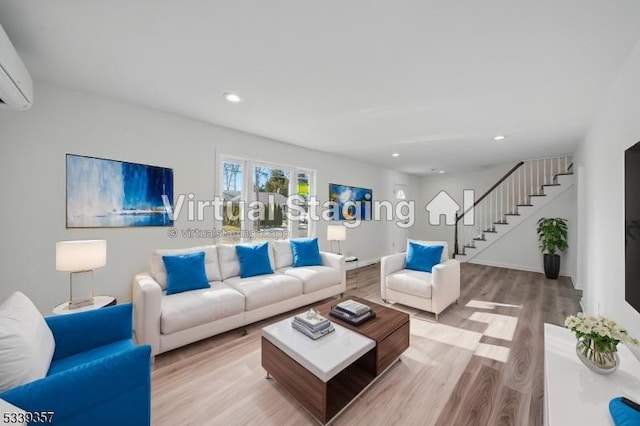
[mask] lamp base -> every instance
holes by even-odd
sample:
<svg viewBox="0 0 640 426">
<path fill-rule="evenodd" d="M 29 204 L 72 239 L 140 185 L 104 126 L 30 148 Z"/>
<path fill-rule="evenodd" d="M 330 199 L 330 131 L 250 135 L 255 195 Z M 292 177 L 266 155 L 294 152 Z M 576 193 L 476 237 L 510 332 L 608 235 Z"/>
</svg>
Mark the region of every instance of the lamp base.
<svg viewBox="0 0 640 426">
<path fill-rule="evenodd" d="M 68 309 L 71 310 L 91 305 L 93 304 L 93 298 L 87 298 L 89 299 L 73 300 L 68 302 Z"/>
</svg>

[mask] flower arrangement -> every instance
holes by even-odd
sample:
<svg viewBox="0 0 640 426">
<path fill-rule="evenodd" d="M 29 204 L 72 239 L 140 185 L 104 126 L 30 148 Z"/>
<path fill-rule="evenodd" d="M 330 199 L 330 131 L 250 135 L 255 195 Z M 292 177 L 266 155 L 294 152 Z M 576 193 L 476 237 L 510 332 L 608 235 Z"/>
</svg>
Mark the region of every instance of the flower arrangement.
<svg viewBox="0 0 640 426">
<path fill-rule="evenodd" d="M 601 352 L 617 352 L 617 345 L 621 342 L 638 345 L 640 340 L 629 336 L 627 330 L 618 326 L 616 322 L 601 316 L 587 316 L 583 313 L 579 313 L 575 316 L 566 317 L 565 324 L 576 336 L 577 340 L 589 340 L 593 342 L 596 349 Z"/>
</svg>

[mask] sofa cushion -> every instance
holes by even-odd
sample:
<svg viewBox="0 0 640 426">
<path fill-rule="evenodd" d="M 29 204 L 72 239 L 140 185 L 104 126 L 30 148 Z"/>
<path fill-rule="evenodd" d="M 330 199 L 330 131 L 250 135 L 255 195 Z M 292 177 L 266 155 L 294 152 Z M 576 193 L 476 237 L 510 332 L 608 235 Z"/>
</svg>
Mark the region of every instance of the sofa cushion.
<svg viewBox="0 0 640 426">
<path fill-rule="evenodd" d="M 55 348 L 55 343 L 53 335 L 39 311 L 26 295 L 20 292 L 14 292 L 0 307 L 0 393 L 15 387 L 45 377 L 49 369 Z"/>
<path fill-rule="evenodd" d="M 247 311 L 255 309 L 301 295 L 303 292 L 303 284 L 300 280 L 286 274 L 274 273 L 276 274 L 262 275 L 248 278 L 232 277 L 224 282 L 237 290 L 245 296 L 245 308 Z"/>
<path fill-rule="evenodd" d="M 448 244 L 446 241 L 430 241 L 420 240 L 408 239 L 406 249 L 408 253 L 409 247 L 411 242 L 416 243 L 425 246 L 443 246 L 442 257 L 441 255 L 440 263 L 441 263 L 449 259 Z"/>
<path fill-rule="evenodd" d="M 180 293 L 166 296 L 161 298 L 161 314 L 160 325 L 162 334 L 169 334 L 237 314 L 242 313 L 245 308 L 244 296 L 223 282 L 212 282 L 210 288 Z"/>
<path fill-rule="evenodd" d="M 342 279 L 340 271 L 334 268 L 323 266 L 308 266 L 304 267 L 299 267 L 295 268 L 291 267 L 284 268 L 278 271 L 290 276 L 297 278 L 303 282 L 303 293 L 307 294 L 319 290 L 335 285 L 340 284 Z"/>
<path fill-rule="evenodd" d="M 409 269 L 418 271 L 431 272 L 434 266 L 440 263 L 442 252 L 444 247 L 440 245 L 424 245 L 414 242 L 410 242 L 406 257 L 406 268 Z"/>
<path fill-rule="evenodd" d="M 275 269 L 279 269 L 292 266 L 293 262 L 293 255 L 290 240 L 276 240 L 271 242 L 272 247 L 274 253 Z"/>
<path fill-rule="evenodd" d="M 236 245 L 236 251 L 240 264 L 240 274 L 241 278 L 245 278 L 259 275 L 272 274 L 273 272 L 269 257 L 269 247 L 268 242 L 264 242 L 256 245 Z"/>
<path fill-rule="evenodd" d="M 159 249 L 154 251 L 151 256 L 150 269 L 150 274 L 163 290 L 167 289 L 166 270 L 162 256 L 180 255 L 201 252 L 205 252 L 205 259 L 204 259 L 207 281 L 221 281 L 222 279 L 218 262 L 217 246 L 210 245 L 180 249 Z"/>
<path fill-rule="evenodd" d="M 404 269 L 387 276 L 386 284 L 387 288 L 393 290 L 417 296 L 423 297 L 428 299 L 432 297 L 432 274 L 427 272 L 417 271 L 406 269 Z"/>
<path fill-rule="evenodd" d="M 306 238 L 302 239 L 290 239 L 293 256 L 293 267 L 314 266 L 322 265 L 322 262 L 319 251 L 317 238 L 309 239 Z"/>
<path fill-rule="evenodd" d="M 167 271 L 167 287 L 166 294 L 169 295 L 192 290 L 209 288 L 209 284 L 207 278 L 204 265 L 204 252 L 171 256 L 163 256 L 163 260 Z"/>
</svg>

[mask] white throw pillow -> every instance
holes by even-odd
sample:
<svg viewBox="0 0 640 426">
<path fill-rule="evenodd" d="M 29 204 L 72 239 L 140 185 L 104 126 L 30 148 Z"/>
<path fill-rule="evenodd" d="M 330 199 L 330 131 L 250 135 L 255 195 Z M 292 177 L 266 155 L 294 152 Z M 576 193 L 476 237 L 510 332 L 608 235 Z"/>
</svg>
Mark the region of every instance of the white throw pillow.
<svg viewBox="0 0 640 426">
<path fill-rule="evenodd" d="M 0 307 L 0 393 L 20 385 L 45 377 L 49 369 L 55 348 L 55 343 L 53 335 L 39 311 L 31 301 L 22 292 L 14 292 Z"/>
<path fill-rule="evenodd" d="M 276 240 L 272 242 L 273 249 L 275 256 L 275 269 L 280 269 L 286 267 L 292 266 L 293 262 L 293 256 L 291 247 L 290 240 Z"/>
<path fill-rule="evenodd" d="M 223 244 L 216 245 L 217 249 L 219 262 L 221 275 L 223 280 L 225 280 L 231 277 L 238 276 L 240 275 L 240 263 L 235 249 L 235 245 Z"/>
</svg>

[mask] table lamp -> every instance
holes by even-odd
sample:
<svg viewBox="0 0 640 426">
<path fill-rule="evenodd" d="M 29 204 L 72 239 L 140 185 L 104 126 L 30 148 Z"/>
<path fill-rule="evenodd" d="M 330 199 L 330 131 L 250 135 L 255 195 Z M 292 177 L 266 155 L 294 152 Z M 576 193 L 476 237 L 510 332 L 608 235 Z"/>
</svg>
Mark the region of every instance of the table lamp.
<svg viewBox="0 0 640 426">
<path fill-rule="evenodd" d="M 70 272 L 69 285 L 69 310 L 70 310 L 93 304 L 93 270 L 102 267 L 106 266 L 107 250 L 106 240 L 78 240 L 76 241 L 62 241 L 56 243 L 56 271 Z M 75 300 L 73 297 L 73 278 L 75 274 L 91 273 L 91 298 L 87 298 Z"/>
<path fill-rule="evenodd" d="M 333 252 L 333 242 L 336 241 L 338 245 L 338 250 L 337 254 L 341 254 L 340 251 L 340 241 L 346 240 L 346 228 L 341 225 L 327 225 L 327 239 L 331 241 L 331 249 Z"/>
</svg>

